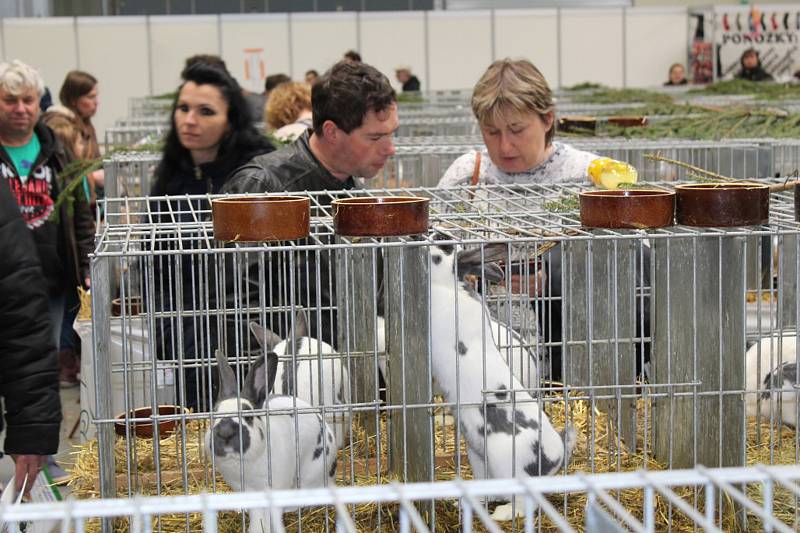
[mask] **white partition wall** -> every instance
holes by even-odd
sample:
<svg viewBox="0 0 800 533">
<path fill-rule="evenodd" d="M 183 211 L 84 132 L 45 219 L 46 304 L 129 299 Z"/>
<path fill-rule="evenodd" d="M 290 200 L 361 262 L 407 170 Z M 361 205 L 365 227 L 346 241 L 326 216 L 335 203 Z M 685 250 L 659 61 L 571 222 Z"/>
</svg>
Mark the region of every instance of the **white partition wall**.
<svg viewBox="0 0 800 533">
<path fill-rule="evenodd" d="M 400 64 L 410 65 L 426 90 L 470 89 L 493 59 L 505 57 L 526 57 L 540 68 L 554 89 L 587 81 L 613 86 L 647 87 L 663 84 L 670 63 L 687 61 L 688 12 L 685 7 L 511 9 L 506 10 L 367 12 L 127 17 L 1 19 L 0 52 L 5 60 L 18 58 L 40 68 L 50 89 L 56 94 L 66 72 L 77 67 L 89 71 L 100 80 L 101 104 L 95 124 L 99 134 L 117 118 L 125 116 L 128 98 L 174 91 L 187 56 L 200 53 L 220 54 L 244 88 L 258 88 L 262 76 L 282 72 L 300 80 L 309 68 L 323 72 L 349 49 L 359 50 L 366 61 L 383 71 L 397 87 L 393 69 Z"/>
<path fill-rule="evenodd" d="M 625 27 L 626 45 L 625 85 L 635 87 L 660 85 L 667 81 L 669 67 L 674 63 L 680 63 L 686 66 L 687 60 L 688 26 L 686 9 L 679 7 L 653 7 L 653 8 L 626 9 Z M 671 38 L 663 38 L 666 34 Z"/>
<path fill-rule="evenodd" d="M 295 79 L 301 79 L 306 71 L 310 69 L 315 69 L 321 73 L 334 63 L 342 59 L 344 53 L 352 49 L 359 50 L 359 42 L 357 16 L 354 11 L 344 13 L 313 13 L 291 14 L 290 19 L 291 43 L 291 70 L 288 74 Z M 364 56 L 365 62 L 371 62 L 368 52 Z"/>
<path fill-rule="evenodd" d="M 561 86 L 569 86 L 589 81 L 615 87 L 623 86 L 624 80 L 623 16 L 624 10 L 619 8 L 607 8 L 603 9 L 561 9 L 561 55 L 560 60 L 562 69 Z M 630 45 L 641 46 L 641 42 Z"/>
<path fill-rule="evenodd" d="M 113 125 L 114 120 L 127 115 L 129 98 L 150 93 L 150 85 L 147 29 L 145 17 L 88 17 L 77 19 L 78 39 L 78 68 L 92 74 L 98 78 L 99 105 L 97 114 L 92 120 L 99 134 L 107 127 Z M 112 75 L 107 75 L 110 65 L 116 65 Z M 55 87 L 54 100 L 59 88 Z"/>
<path fill-rule="evenodd" d="M 219 23 L 219 16 L 158 16 L 150 17 L 151 61 L 152 91 L 156 94 L 161 94 L 175 90 L 179 83 L 181 70 L 187 57 L 197 54 L 220 54 Z"/>
<path fill-rule="evenodd" d="M 38 69 L 56 101 L 58 92 L 66 74 L 77 67 L 75 24 L 75 18 L 57 17 L 44 19 L 22 18 L 3 19 L 3 33 L 5 45 L 4 56 L 7 60 L 19 59 Z"/>
<path fill-rule="evenodd" d="M 492 48 L 492 40 L 491 11 L 484 10 L 462 12 L 438 11 L 428 12 L 428 36 L 429 78 L 428 89 L 434 90 L 447 89 L 456 89 L 472 87 L 483 72 L 493 59 Z"/>
<path fill-rule="evenodd" d="M 394 69 L 400 65 L 410 66 L 414 74 L 420 79 L 423 91 L 429 88 L 426 69 L 426 47 L 425 12 L 403 11 L 400 12 L 363 12 L 359 14 L 361 42 L 361 48 L 366 54 L 365 60 L 387 75 L 396 88 L 401 87 L 394 75 Z"/>
<path fill-rule="evenodd" d="M 532 10 L 508 9 L 495 11 L 495 58 L 526 58 L 535 64 L 553 87 L 560 85 L 558 63 L 558 11 L 554 9 L 542 9 Z"/>
<path fill-rule="evenodd" d="M 291 68 L 289 57 L 289 30 L 287 14 L 256 14 L 252 15 L 221 15 L 221 55 L 232 73 L 246 89 L 254 90 L 253 80 L 260 77 L 260 72 L 246 72 L 245 65 L 251 53 L 258 59 L 251 64 L 263 63 L 264 73 L 267 76 L 278 73 L 288 73 Z M 263 81 L 259 88 L 263 92 Z"/>
</svg>

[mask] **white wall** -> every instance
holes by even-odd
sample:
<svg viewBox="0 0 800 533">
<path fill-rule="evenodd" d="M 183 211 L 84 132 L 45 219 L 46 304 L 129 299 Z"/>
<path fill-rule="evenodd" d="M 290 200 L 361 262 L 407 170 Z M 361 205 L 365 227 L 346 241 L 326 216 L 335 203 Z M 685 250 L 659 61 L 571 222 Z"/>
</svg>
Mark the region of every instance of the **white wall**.
<svg viewBox="0 0 800 533">
<path fill-rule="evenodd" d="M 339 60 L 346 51 L 358 49 L 357 15 L 354 11 L 344 13 L 304 13 L 291 15 L 291 38 L 292 60 L 289 75 L 296 79 L 301 79 L 307 70 L 312 69 L 322 72 L 331 64 Z"/>
<path fill-rule="evenodd" d="M 115 119 L 128 115 L 128 99 L 120 95 L 141 94 L 149 94 L 150 88 L 147 29 L 145 17 L 87 17 L 77 19 L 78 29 L 78 60 L 74 67 L 94 74 L 98 79 L 98 87 L 99 99 L 98 112 L 92 122 L 102 130 L 106 124 L 112 124 Z M 106 75 L 109 64 L 115 63 L 123 65 L 113 71 L 113 75 Z M 62 80 L 58 80 L 57 84 L 50 85 L 55 100 Z M 102 132 L 98 130 L 99 142 L 103 141 Z"/>
<path fill-rule="evenodd" d="M 626 85 L 635 87 L 659 85 L 667 81 L 669 66 L 675 63 L 687 64 L 688 22 L 685 8 L 675 7 L 662 7 L 650 9 L 627 9 L 625 21 Z M 661 39 L 664 34 L 672 35 L 671 39 Z"/>
<path fill-rule="evenodd" d="M 560 85 L 558 52 L 558 10 L 552 9 L 526 10 L 507 9 L 495 11 L 495 58 L 527 58 L 536 65 L 551 85 L 556 86 Z"/>
<path fill-rule="evenodd" d="M 399 89 L 399 84 L 394 76 L 394 69 L 401 65 L 410 66 L 413 72 L 421 79 L 426 79 L 427 58 L 425 36 L 426 16 L 424 12 L 403 11 L 399 12 L 373 12 L 360 14 L 361 46 L 364 60 L 386 74 L 394 85 Z"/>
<path fill-rule="evenodd" d="M 358 49 L 366 61 L 384 72 L 397 87 L 393 68 L 408 63 L 426 90 L 470 89 L 493 58 L 529 57 L 542 71 L 554 88 L 590 80 L 612 86 L 656 86 L 664 82 L 670 63 L 687 61 L 687 9 L 682 7 L 591 8 L 587 9 L 533 9 L 417 12 L 323 13 L 249 15 L 2 19 L 0 53 L 6 60 L 18 58 L 39 68 L 52 92 L 57 94 L 66 72 L 77 67 L 89 71 L 100 80 L 101 102 L 95 124 L 100 134 L 118 118 L 126 117 L 129 98 L 175 90 L 185 57 L 199 53 L 222 54 L 232 73 L 244 82 L 245 49 L 262 48 L 266 75 L 283 71 L 300 80 L 307 69 L 325 70 L 348 49 Z"/>
</svg>

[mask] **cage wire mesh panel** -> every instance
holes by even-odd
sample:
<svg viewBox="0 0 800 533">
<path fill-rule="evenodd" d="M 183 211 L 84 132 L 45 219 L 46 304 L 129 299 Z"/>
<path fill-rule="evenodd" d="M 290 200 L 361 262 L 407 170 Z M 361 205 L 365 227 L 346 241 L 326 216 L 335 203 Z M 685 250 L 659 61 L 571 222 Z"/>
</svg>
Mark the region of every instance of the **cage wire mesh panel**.
<svg viewBox="0 0 800 533">
<path fill-rule="evenodd" d="M 105 130 L 105 149 L 107 154 L 112 149 L 122 147 L 127 147 L 156 144 L 160 142 L 167 133 L 169 129 L 169 124 L 158 125 L 153 123 L 152 125 L 142 126 L 110 127 Z"/>
<path fill-rule="evenodd" d="M 133 118 L 156 116 L 161 116 L 169 113 L 171 107 L 173 102 L 172 98 L 135 97 L 134 97 L 129 99 L 129 116 Z"/>
<path fill-rule="evenodd" d="M 106 178 L 105 194 L 110 197 L 120 197 L 129 196 L 140 197 L 149 195 L 155 174 L 155 170 L 161 159 L 161 154 L 152 152 L 116 152 L 102 162 Z"/>
<path fill-rule="evenodd" d="M 780 164 L 782 169 L 789 167 L 796 160 L 797 148 L 790 142 L 780 143 L 776 141 L 770 143 L 754 140 L 744 141 L 637 140 L 613 138 L 601 139 L 570 139 L 566 141 L 575 148 L 629 163 L 638 169 L 640 181 L 678 181 L 690 178 L 695 171 L 689 168 L 670 163 L 676 161 L 735 179 L 767 178 L 775 176 L 775 165 Z M 467 152 L 485 149 L 480 136 L 433 136 L 428 143 L 423 136 L 403 141 L 402 137 L 398 139 L 395 155 L 391 157 L 381 172 L 374 179 L 365 181 L 366 185 L 374 188 L 397 187 L 434 187 L 454 161 Z"/>
<path fill-rule="evenodd" d="M 75 482 L 76 492 L 98 490 L 91 472 L 99 476 L 101 496 L 249 490 L 270 480 L 274 488 L 375 485 L 396 480 L 406 482 L 558 474 L 565 472 L 605 472 L 794 463 L 798 461 L 796 335 L 799 231 L 791 192 L 773 193 L 770 219 L 767 225 L 732 229 L 674 227 L 648 231 L 585 230 L 568 201 L 588 185 L 471 186 L 451 189 L 370 190 L 311 194 L 311 235 L 305 240 L 275 243 L 224 243 L 213 240 L 209 196 L 106 199 L 107 216 L 93 260 L 94 400 L 89 419 L 99 438 L 85 448 L 97 463 Z M 431 233 L 422 236 L 380 239 L 340 237 L 333 232 L 331 200 L 337 197 L 409 195 L 431 198 Z M 157 425 L 159 438 L 149 441 L 132 437 L 145 417 L 123 416 L 115 436 L 115 414 L 172 403 L 181 409 L 155 418 L 178 423 L 172 435 Z M 721 521 L 752 519 L 746 506 L 717 501 L 704 509 Z M 430 503 L 416 506 L 426 522 L 440 529 L 460 519 Z M 526 513 L 524 498 L 490 503 L 492 521 Z M 660 511 L 679 530 L 693 527 L 680 506 L 666 502 Z M 288 515 L 307 531 L 318 530 L 328 514 L 305 515 L 302 510 Z M 395 516 L 376 507 L 366 509 L 372 529 L 393 523 Z M 584 504 L 561 495 L 556 506 L 582 522 Z M 262 401 L 254 382 L 274 378 L 273 392 L 291 398 Z M 218 386 L 219 366 L 227 359 L 238 385 Z M 641 502 L 619 501 L 634 516 L 642 516 Z M 119 317 L 111 318 L 111 299 L 120 297 Z M 692 493 L 691 505 L 698 509 L 704 495 Z M 121 349 L 110 348 L 116 333 Z"/>
<path fill-rule="evenodd" d="M 289 515 L 327 512 L 329 518 L 318 531 L 329 530 L 359 532 L 367 529 L 359 511 L 365 507 L 380 507 L 384 516 L 392 518 L 392 531 L 502 531 L 506 524 L 495 522 L 483 507 L 483 501 L 510 493 L 519 494 L 523 501 L 527 524 L 545 530 L 557 528 L 561 531 L 657 531 L 669 529 L 660 512 L 667 507 L 695 530 L 726 531 L 733 525 L 721 519 L 705 502 L 720 501 L 741 506 L 747 513 L 743 526 L 755 530 L 789 532 L 798 529 L 797 509 L 790 504 L 800 493 L 800 466 L 776 467 L 753 466 L 744 468 L 679 470 L 664 472 L 644 471 L 629 473 L 574 475 L 518 480 L 459 481 L 318 489 L 231 494 L 212 494 L 199 496 L 147 497 L 28 504 L 0 507 L 0 521 L 13 532 L 23 525 L 29 530 L 38 526 L 56 527 L 61 525 L 63 530 L 92 531 L 101 519 L 131 524 L 131 531 L 167 530 L 176 518 L 190 524 L 191 531 L 220 532 L 241 531 L 240 510 L 261 510 L 276 521 L 284 509 L 296 509 Z M 431 500 L 443 512 L 450 512 L 458 519 L 447 528 L 430 528 L 414 504 Z M 586 520 L 575 524 L 569 509 L 560 505 L 563 497 L 586 508 Z M 622 504 L 635 501 L 639 510 L 631 514 Z M 287 523 L 288 528 L 303 529 L 299 523 Z"/>
</svg>

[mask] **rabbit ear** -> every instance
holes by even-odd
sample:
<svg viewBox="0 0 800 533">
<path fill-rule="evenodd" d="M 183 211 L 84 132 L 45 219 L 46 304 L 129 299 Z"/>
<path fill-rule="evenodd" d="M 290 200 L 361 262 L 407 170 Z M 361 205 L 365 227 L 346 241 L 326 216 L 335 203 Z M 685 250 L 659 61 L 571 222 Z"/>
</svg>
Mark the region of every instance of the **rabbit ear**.
<svg viewBox="0 0 800 533">
<path fill-rule="evenodd" d="M 258 343 L 265 352 L 272 352 L 277 345 L 283 340 L 276 334 L 269 329 L 262 327 L 257 321 L 251 321 L 249 325 L 250 330 L 255 337 Z"/>
<path fill-rule="evenodd" d="M 235 374 L 228 361 L 226 356 L 222 350 L 218 349 L 215 352 L 218 366 L 217 366 L 219 378 L 219 398 L 220 400 L 232 398 L 237 396 L 238 390 Z"/>
<path fill-rule="evenodd" d="M 272 393 L 274 390 L 274 385 L 276 378 L 279 359 L 276 353 L 272 352 L 269 352 L 266 357 L 267 372 L 266 373 L 266 389 L 268 393 Z"/>
<path fill-rule="evenodd" d="M 307 319 L 306 314 L 304 310 L 300 309 L 297 313 L 295 319 L 295 328 L 294 337 L 298 339 L 309 336 L 309 331 Z"/>
<path fill-rule="evenodd" d="M 272 353 L 268 354 L 269 361 L 265 370 L 265 356 L 259 357 L 251 367 L 245 380 L 243 395 L 249 399 L 255 407 L 261 407 L 264 403 L 271 386 L 274 382 L 278 359 L 276 354 Z M 271 370 L 272 376 L 268 376 Z M 267 386 L 268 382 L 270 386 L 268 390 Z"/>
<path fill-rule="evenodd" d="M 475 248 L 467 250 L 459 250 L 456 257 L 458 273 L 460 277 L 470 274 L 478 276 L 483 276 L 486 280 L 497 282 L 503 280 L 504 276 L 503 271 L 496 263 L 507 259 L 508 255 L 507 245 L 500 243 L 496 243 L 487 245 L 481 248 Z"/>
</svg>

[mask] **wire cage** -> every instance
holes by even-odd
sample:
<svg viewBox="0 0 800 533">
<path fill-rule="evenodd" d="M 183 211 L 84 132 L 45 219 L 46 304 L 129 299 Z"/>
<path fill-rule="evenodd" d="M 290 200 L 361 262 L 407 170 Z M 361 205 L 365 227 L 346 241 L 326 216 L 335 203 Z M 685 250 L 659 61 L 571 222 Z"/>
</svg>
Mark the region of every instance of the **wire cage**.
<svg viewBox="0 0 800 533">
<path fill-rule="evenodd" d="M 114 124 L 115 127 L 139 127 L 156 125 L 157 126 L 169 126 L 170 116 L 168 111 L 167 113 L 149 116 L 133 117 L 129 117 L 121 119 L 117 119 Z"/>
<path fill-rule="evenodd" d="M 110 127 L 105 130 L 105 152 L 108 153 L 114 149 L 156 144 L 160 143 L 167 133 L 169 129 L 169 123 L 165 124 L 155 124 L 140 126 Z"/>
<path fill-rule="evenodd" d="M 672 162 L 679 162 L 735 179 L 765 178 L 775 176 L 774 167 L 780 163 L 782 169 L 790 168 L 798 155 L 796 144 L 751 140 L 741 141 L 637 140 L 614 138 L 570 139 L 564 141 L 576 148 L 629 163 L 638 169 L 640 181 L 677 181 L 689 179 L 699 171 Z M 425 137 L 407 138 L 398 138 L 395 154 L 376 178 L 368 182 L 370 187 L 434 187 L 453 162 L 467 152 L 485 148 L 482 139 L 476 136 L 433 136 L 428 143 Z"/>
<path fill-rule="evenodd" d="M 154 177 L 155 169 L 161 159 L 161 154 L 153 152 L 116 152 L 102 162 L 106 180 L 105 193 L 107 197 L 124 197 L 129 196 L 140 197 L 149 195 Z"/>
<path fill-rule="evenodd" d="M 362 532 L 368 529 L 382 531 L 388 526 L 401 533 L 438 531 L 430 526 L 415 504 L 431 500 L 440 513 L 450 512 L 459 519 L 447 531 L 502 531 L 503 524 L 492 520 L 481 502 L 494 496 L 512 493 L 521 495 L 528 524 L 546 531 L 602 531 L 614 533 L 628 530 L 650 532 L 667 529 L 659 512 L 670 505 L 673 515 L 684 517 L 695 528 L 707 531 L 725 531 L 730 525 L 718 519 L 712 507 L 704 506 L 704 502 L 717 500 L 733 502 L 751 514 L 743 526 L 766 531 L 795 532 L 799 526 L 796 509 L 786 508 L 780 497 L 785 494 L 800 494 L 800 466 L 771 467 L 755 466 L 741 468 L 680 470 L 667 472 L 642 471 L 630 473 L 573 475 L 544 478 L 400 484 L 359 487 L 340 487 L 234 494 L 213 494 L 200 496 L 146 497 L 17 505 L 0 507 L 0 522 L 16 532 L 23 523 L 29 528 L 41 525 L 86 531 L 101 519 L 118 519 L 129 523 L 133 532 L 168 529 L 178 516 L 194 531 L 214 532 L 241 531 L 241 522 L 237 510 L 262 510 L 266 516 L 282 514 L 283 509 L 296 509 L 289 516 L 325 513 L 327 518 L 318 531 Z M 564 498 L 583 502 L 586 519 L 577 525 L 557 500 Z M 623 498 L 627 501 L 638 501 L 641 512 L 633 514 L 622 505 Z M 385 510 L 383 515 L 365 516 L 363 509 L 378 506 Z"/>
<path fill-rule="evenodd" d="M 611 472 L 796 463 L 800 450 L 796 433 L 798 380 L 795 359 L 799 227 L 790 192 L 773 193 L 769 224 L 730 229 L 677 226 L 653 230 L 588 230 L 569 203 L 585 186 L 523 185 L 310 193 L 310 237 L 296 241 L 253 243 L 214 240 L 209 196 L 106 199 L 106 218 L 92 262 L 94 350 L 88 423 L 98 434 L 94 469 L 84 465 L 92 492 L 104 497 L 242 490 L 366 485 L 572 473 Z M 403 196 L 412 194 L 430 198 L 430 233 L 392 238 L 348 237 L 336 234 L 331 203 L 336 198 Z M 718 501 L 704 510 L 722 523 L 757 518 L 751 510 Z M 492 520 L 501 521 L 526 513 L 524 499 L 489 503 Z M 436 529 L 460 520 L 422 502 L 419 513 Z M 171 435 L 157 423 L 155 440 L 134 438 L 142 422 L 175 422 Z M 584 506 L 561 494 L 556 505 L 575 520 L 584 520 Z M 178 409 L 153 417 L 130 412 L 134 407 L 174 404 Z M 299 530 L 320 531 L 319 516 L 296 511 Z M 677 530 L 692 524 L 675 525 L 683 509 L 670 500 L 661 510 Z M 258 378 L 274 379 L 274 396 L 259 404 Z M 642 516 L 641 503 L 622 503 L 632 516 Z M 782 495 L 782 503 L 796 510 L 796 493 Z M 120 298 L 119 317 L 112 316 L 111 299 Z M 700 509 L 702 496 L 695 495 L 688 504 Z M 378 507 L 368 513 L 393 521 Z M 232 451 L 261 449 L 257 457 Z"/>
<path fill-rule="evenodd" d="M 136 97 L 129 99 L 128 116 L 134 118 L 156 116 L 162 116 L 169 113 L 171 107 L 173 102 L 172 98 L 137 97 Z"/>
<path fill-rule="evenodd" d="M 479 131 L 477 120 L 471 115 L 464 115 L 462 116 L 430 117 L 422 118 L 413 118 L 406 120 L 402 120 L 395 134 L 397 137 L 412 136 L 430 136 L 453 135 L 477 135 Z"/>
</svg>

